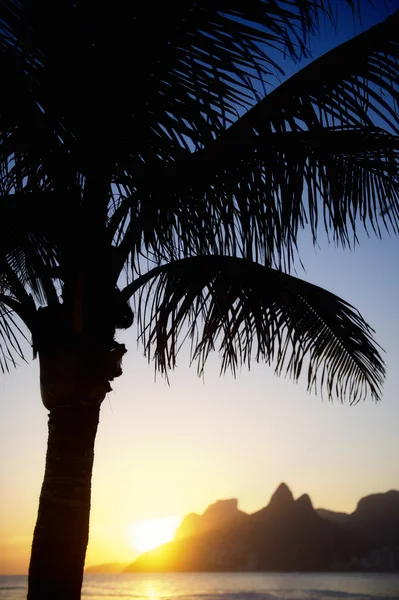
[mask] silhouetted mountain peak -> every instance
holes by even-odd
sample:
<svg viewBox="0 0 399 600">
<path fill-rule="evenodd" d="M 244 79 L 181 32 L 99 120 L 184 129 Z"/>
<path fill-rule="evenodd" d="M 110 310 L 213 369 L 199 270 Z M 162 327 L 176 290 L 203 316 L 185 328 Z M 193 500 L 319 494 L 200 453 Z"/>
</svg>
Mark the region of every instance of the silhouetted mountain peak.
<svg viewBox="0 0 399 600">
<path fill-rule="evenodd" d="M 183 520 L 175 535 L 175 540 L 182 539 L 217 529 L 229 522 L 240 517 L 245 514 L 238 509 L 238 499 L 229 499 L 225 500 L 219 500 L 209 506 L 201 516 L 195 513 L 188 514 Z"/>
<path fill-rule="evenodd" d="M 212 504 L 208 506 L 204 513 L 203 512 L 203 517 L 208 518 L 210 517 L 215 518 L 220 518 L 224 519 L 236 516 L 238 509 L 238 499 L 228 499 L 226 500 L 219 500 Z"/>
<path fill-rule="evenodd" d="M 274 493 L 271 498 L 268 506 L 271 508 L 275 507 L 278 508 L 285 507 L 294 503 L 294 499 L 292 493 L 288 487 L 285 483 L 281 483 L 278 487 Z"/>
<path fill-rule="evenodd" d="M 399 517 L 399 491 L 395 490 L 391 490 L 384 493 L 378 493 L 369 495 L 360 499 L 353 515 L 356 518 L 363 518 L 372 519 L 378 517 L 394 516 Z"/>
<path fill-rule="evenodd" d="M 309 511 L 313 512 L 314 511 L 312 503 L 310 498 L 308 494 L 304 494 L 298 498 L 295 503 L 298 506 L 303 510 Z"/>
</svg>

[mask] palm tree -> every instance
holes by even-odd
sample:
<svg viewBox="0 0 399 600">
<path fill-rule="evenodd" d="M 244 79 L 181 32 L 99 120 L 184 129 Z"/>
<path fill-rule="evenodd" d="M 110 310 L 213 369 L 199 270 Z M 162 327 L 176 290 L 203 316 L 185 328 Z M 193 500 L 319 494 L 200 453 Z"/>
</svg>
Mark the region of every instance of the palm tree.
<svg viewBox="0 0 399 600">
<path fill-rule="evenodd" d="M 323 15 L 333 16 L 328 2 L 256 0 L 239 3 L 218 2 L 144 3 L 108 5 L 89 1 L 5 0 L 0 24 L 3 84 L 1 97 L 0 364 L 5 371 L 22 355 L 21 336 L 31 335 L 34 355 L 39 357 L 42 400 L 49 413 L 48 453 L 30 564 L 28 599 L 77 600 L 80 596 L 88 532 L 93 451 L 101 404 L 114 378 L 120 376 L 125 347 L 115 341 L 115 331 L 136 324 L 147 356 L 166 375 L 185 339 L 200 372 L 211 350 L 220 349 L 222 371 L 259 359 L 296 379 L 305 371 L 309 388 L 355 403 L 369 394 L 378 400 L 385 370 L 372 331 L 355 309 L 333 294 L 290 275 L 297 256 L 299 232 L 308 227 L 315 243 L 323 229 L 339 244 L 353 246 L 360 226 L 380 236 L 382 229 L 397 232 L 399 223 L 398 134 L 398 99 L 399 13 L 311 63 L 270 93 L 261 93 L 262 85 L 281 71 L 277 59 L 284 53 L 298 59 L 307 53 L 308 37 Z"/>
</svg>

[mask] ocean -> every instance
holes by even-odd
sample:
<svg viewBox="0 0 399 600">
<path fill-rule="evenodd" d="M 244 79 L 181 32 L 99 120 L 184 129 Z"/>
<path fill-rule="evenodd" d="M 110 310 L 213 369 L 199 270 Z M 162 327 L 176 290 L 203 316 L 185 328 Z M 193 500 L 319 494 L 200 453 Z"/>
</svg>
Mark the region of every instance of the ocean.
<svg viewBox="0 0 399 600">
<path fill-rule="evenodd" d="M 267 600 L 399 600 L 399 574 L 331 573 L 306 574 L 282 573 L 174 573 L 156 574 L 85 575 L 82 599 L 99 600 Z M 25 600 L 27 588 L 27 576 L 0 576 L 0 600 Z"/>
</svg>

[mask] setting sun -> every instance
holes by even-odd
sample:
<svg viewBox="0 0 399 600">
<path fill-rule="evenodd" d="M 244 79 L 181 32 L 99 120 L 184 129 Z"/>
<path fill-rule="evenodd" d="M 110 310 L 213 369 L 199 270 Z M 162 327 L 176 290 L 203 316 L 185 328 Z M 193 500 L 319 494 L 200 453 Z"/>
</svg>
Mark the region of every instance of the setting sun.
<svg viewBox="0 0 399 600">
<path fill-rule="evenodd" d="M 131 544 L 134 549 L 141 553 L 145 552 L 172 540 L 179 525 L 181 520 L 179 517 L 167 517 L 163 518 L 158 518 L 141 520 L 136 522 L 131 526 L 130 535 Z"/>
</svg>

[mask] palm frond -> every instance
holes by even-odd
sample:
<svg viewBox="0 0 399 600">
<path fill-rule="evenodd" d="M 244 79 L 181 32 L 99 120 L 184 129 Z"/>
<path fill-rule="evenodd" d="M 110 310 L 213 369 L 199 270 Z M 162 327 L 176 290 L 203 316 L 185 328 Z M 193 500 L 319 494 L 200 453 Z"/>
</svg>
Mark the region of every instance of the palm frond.
<svg viewBox="0 0 399 600">
<path fill-rule="evenodd" d="M 25 306 L 6 292 L 3 276 L 0 283 L 0 369 L 3 373 L 9 371 L 11 366 L 16 366 L 18 359 L 25 360 L 21 343 L 30 342 L 22 328 L 22 322 L 29 327 L 33 324 L 34 303 Z"/>
<path fill-rule="evenodd" d="M 63 239 L 65 235 L 66 221 L 61 216 L 62 210 L 57 208 L 53 195 L 45 192 L 28 193 L 20 192 L 0 197 L 0 270 L 8 281 L 8 285 L 13 294 L 23 302 L 27 294 L 26 290 L 30 290 L 40 304 L 58 304 L 58 298 L 53 273 L 58 264 L 59 248 L 63 246 Z"/>
<path fill-rule="evenodd" d="M 339 244 L 353 246 L 360 225 L 380 235 L 382 228 L 395 232 L 399 230 L 399 115 L 397 102 L 399 98 L 399 11 L 389 19 L 318 59 L 273 91 L 203 150 L 186 155 L 169 167 L 155 163 L 135 181 L 135 193 L 141 200 L 135 218 L 141 219 L 153 233 L 147 244 L 159 249 L 167 240 L 176 257 L 176 246 L 182 256 L 203 231 L 202 239 L 197 242 L 196 251 L 238 254 L 272 265 L 288 265 L 295 254 L 299 229 L 310 227 L 315 241 L 321 225 Z"/>
<path fill-rule="evenodd" d="M 107 173 L 115 185 L 125 185 L 133 201 L 129 221 L 137 223 L 125 241 L 123 250 L 139 245 L 152 252 L 154 212 L 164 218 L 164 206 L 159 212 L 155 196 L 139 199 L 137 193 L 143 178 L 143 165 L 149 168 L 149 181 L 154 166 L 172 164 L 190 154 L 194 148 L 204 148 L 259 97 L 259 82 L 281 71 L 278 60 L 282 53 L 298 58 L 306 53 L 309 36 L 317 27 L 320 16 L 334 19 L 329 0 L 301 0 L 272 2 L 256 0 L 233 6 L 228 2 L 187 2 L 165 7 L 157 4 L 155 14 L 153 3 L 131 6 L 120 2 L 109 12 L 87 0 L 77 3 L 68 1 L 56 6 L 48 0 L 39 0 L 33 10 L 31 2 L 8 0 L 2 4 L 4 9 L 0 32 L 3 92 L 0 101 L 0 131 L 1 195 L 36 191 L 54 192 L 59 206 L 70 203 L 79 214 L 79 205 L 87 200 L 88 179 L 97 180 L 100 172 Z M 186 229 L 193 219 L 184 220 L 185 207 L 170 217 L 176 223 L 166 224 L 167 233 L 156 231 L 158 254 L 164 241 L 168 248 L 160 253 L 171 255 L 176 229 Z M 98 198 L 88 209 L 93 220 L 104 202 Z M 185 248 L 199 240 L 193 227 Z M 112 190 L 108 185 L 105 201 L 113 207 Z M 84 230 L 92 229 L 86 218 Z M 356 1 L 346 1 L 355 10 Z M 78 238 L 74 230 L 70 239 Z M 118 90 L 111 84 L 118 81 Z"/>
<path fill-rule="evenodd" d="M 252 360 L 274 364 L 276 374 L 285 373 L 296 381 L 305 370 L 309 390 L 326 391 L 329 398 L 348 399 L 354 404 L 370 393 L 372 398 L 379 400 L 385 371 L 383 362 L 372 338 L 372 331 L 356 310 L 344 301 L 328 291 L 291 276 L 244 259 L 216 256 L 188 258 L 156 268 L 132 283 L 124 292 L 126 297 L 138 291 L 136 302 L 139 332 L 144 341 L 147 357 L 155 359 L 156 368 L 164 372 L 175 366 L 177 353 L 186 338 L 191 342 L 191 360 L 197 361 L 198 371 L 202 372 L 210 352 L 217 349 L 222 357 L 222 372 L 229 368 L 235 373 L 238 367 L 243 364 L 250 366 Z"/>
<path fill-rule="evenodd" d="M 228 1 L 163 4 L 148 2 L 134 7 L 118 0 L 112 11 L 89 0 L 77 3 L 70 0 L 56 6 L 49 0 L 41 0 L 33 7 L 29 1 L 6 0 L 1 28 L 4 71 L 6 79 L 2 101 L 4 107 L 2 131 L 7 131 L 10 149 L 18 142 L 18 148 L 64 147 L 74 159 L 76 169 L 85 175 L 100 158 L 130 172 L 141 165 L 159 159 L 174 160 L 185 147 L 203 147 L 237 117 L 240 107 L 246 109 L 259 97 L 258 83 L 282 71 L 278 59 L 283 53 L 297 59 L 307 52 L 309 34 L 315 30 L 321 14 L 333 18 L 330 2 L 326 0 L 281 0 L 277 2 L 258 0 L 232 5 Z M 355 7 L 355 0 L 347 0 L 348 5 Z"/>
</svg>

